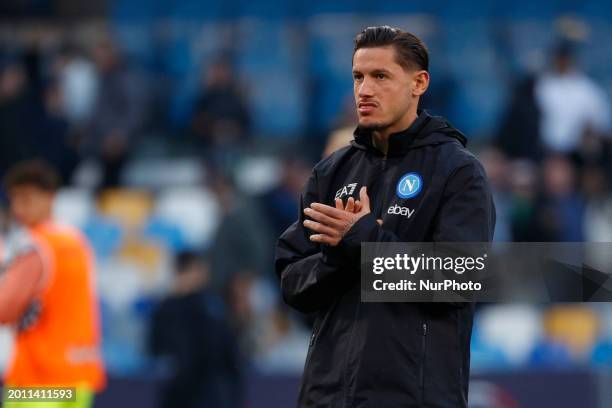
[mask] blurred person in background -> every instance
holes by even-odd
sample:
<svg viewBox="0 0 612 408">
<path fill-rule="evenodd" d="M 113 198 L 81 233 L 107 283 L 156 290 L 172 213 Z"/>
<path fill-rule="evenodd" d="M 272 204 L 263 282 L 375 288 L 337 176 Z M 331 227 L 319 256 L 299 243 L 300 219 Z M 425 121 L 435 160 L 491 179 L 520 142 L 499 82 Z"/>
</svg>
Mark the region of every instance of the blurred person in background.
<svg viewBox="0 0 612 408">
<path fill-rule="evenodd" d="M 198 95 L 191 121 L 191 129 L 193 137 L 206 149 L 239 146 L 249 138 L 251 129 L 251 119 L 249 110 L 241 88 L 230 60 L 228 56 L 221 56 L 206 70 L 202 72 L 200 94 Z"/>
<path fill-rule="evenodd" d="M 575 166 L 569 158 L 560 154 L 548 156 L 544 161 L 542 171 L 542 180 L 543 184 L 541 196 L 538 202 L 538 216 L 537 220 L 543 233 L 543 241 L 580 242 L 584 241 L 584 232 L 583 227 L 585 204 L 582 194 L 577 190 L 578 176 Z"/>
<path fill-rule="evenodd" d="M 194 252 L 184 251 L 176 256 L 174 282 L 170 295 L 160 303 L 153 315 L 149 337 L 149 348 L 153 355 L 165 358 L 170 372 L 161 392 L 160 407 L 170 407 L 193 408 L 198 407 L 233 408 L 242 407 L 243 391 L 242 387 L 241 362 L 234 334 L 228 326 L 226 312 L 223 302 L 208 290 L 209 275 L 208 265 L 203 258 Z"/>
<path fill-rule="evenodd" d="M 37 147 L 39 152 L 36 156 L 43 159 L 57 169 L 62 182 L 69 184 L 73 173 L 77 166 L 79 161 L 77 146 L 72 137 L 68 119 L 65 114 L 63 102 L 64 96 L 59 83 L 55 80 L 49 80 L 45 86 L 43 96 L 44 110 L 37 124 L 36 133 L 42 136 L 37 142 Z"/>
<path fill-rule="evenodd" d="M 121 173 L 135 144 L 135 140 L 146 124 L 148 109 L 148 99 L 145 82 L 141 76 L 129 68 L 127 64 L 122 57 L 117 45 L 109 39 L 101 40 L 94 48 L 93 56 L 99 78 L 95 100 L 93 104 L 93 112 L 85 129 L 82 139 L 82 148 L 85 154 L 100 160 L 102 168 L 102 179 L 101 184 L 102 188 L 119 186 Z"/>
<path fill-rule="evenodd" d="M 75 143 L 70 140 L 69 125 L 63 106 L 64 96 L 58 82 L 54 76 L 42 78 L 39 58 L 34 58 L 28 53 L 20 59 L 10 60 L 0 72 L 0 175 L 16 162 L 36 157 L 44 159 L 59 170 L 63 180 L 69 181 L 72 173 L 78 162 L 78 157 Z"/>
<path fill-rule="evenodd" d="M 92 254 L 87 241 L 77 230 L 57 224 L 52 218 L 52 207 L 59 181 L 55 170 L 43 162 L 30 161 L 17 164 L 7 174 L 4 181 L 13 217 L 48 248 L 49 267 L 37 299 L 37 313 L 29 319 L 26 327 L 18 332 L 12 362 L 6 375 L 5 382 L 8 386 L 51 386 L 76 387 L 76 402 L 58 407 L 92 407 L 94 393 L 102 390 L 106 381 L 100 349 L 100 325 Z M 19 288 L 25 289 L 32 286 L 25 281 Z M 29 403 L 19 402 L 15 406 L 26 407 Z M 14 406 L 7 402 L 6 407 Z"/>
<path fill-rule="evenodd" d="M 494 241 L 505 242 L 512 242 L 511 222 L 510 218 L 512 203 L 512 198 L 510 190 L 510 171 L 510 164 L 504 153 L 500 150 L 494 147 L 488 147 L 479 153 L 478 156 L 485 170 L 490 183 L 496 210 L 496 224 L 494 236 Z"/>
<path fill-rule="evenodd" d="M 302 159 L 296 155 L 286 154 L 282 162 L 281 177 L 280 181 L 275 187 L 258 197 L 262 210 L 265 214 L 267 224 L 271 227 L 274 237 L 279 236 L 289 226 L 294 222 L 296 213 L 299 209 L 299 199 L 302 187 L 308 179 L 310 172 L 310 166 Z M 273 260 L 273 254 L 268 264 L 269 266 Z"/>
<path fill-rule="evenodd" d="M 89 57 L 74 44 L 65 44 L 60 50 L 54 62 L 54 69 L 60 91 L 63 96 L 62 101 L 62 108 L 71 126 L 80 127 L 85 125 L 91 118 L 98 89 L 98 75 L 96 67 Z"/>
<path fill-rule="evenodd" d="M 585 197 L 586 203 L 584 214 L 584 233 L 585 241 L 590 242 L 608 243 L 612 242 L 612 193 L 610 186 L 612 185 L 610 173 L 606 172 L 604 167 L 598 166 L 587 166 L 582 170 L 581 183 Z M 604 250 L 604 246 L 600 245 L 587 246 L 587 251 L 591 251 L 588 262 L 590 266 L 603 271 L 607 270 L 612 263 L 612 252 Z"/>
<path fill-rule="evenodd" d="M 612 242 L 612 206 L 611 175 L 605 171 L 604 167 L 590 166 L 583 170 L 581 181 L 586 198 L 586 204 L 584 220 L 584 229 L 586 241 L 593 242 Z"/>
<path fill-rule="evenodd" d="M 45 114 L 42 121 L 42 133 L 48 135 L 43 151 L 49 152 L 43 156 L 58 169 L 63 183 L 67 185 L 71 184 L 73 174 L 79 163 L 80 159 L 79 152 L 82 139 L 86 134 L 86 127 L 92 117 L 94 104 L 98 90 L 98 76 L 95 65 L 80 49 L 73 44 L 64 44 L 51 62 L 52 68 L 52 75 L 45 88 Z"/>
<path fill-rule="evenodd" d="M 232 328 L 237 335 L 238 345 L 243 354 L 248 355 L 254 355 L 257 348 L 257 334 L 254 329 L 258 316 L 256 316 L 254 293 L 254 287 L 257 279 L 255 274 L 247 270 L 242 270 L 233 274 L 227 283 L 224 294 L 227 301 L 229 312 L 229 321 Z"/>
<path fill-rule="evenodd" d="M 19 161 L 27 159 L 37 154 L 37 144 L 34 124 L 40 116 L 40 102 L 32 89 L 31 81 L 27 73 L 23 62 L 16 58 L 11 58 L 0 65 L 0 177 L 14 164 Z"/>
<path fill-rule="evenodd" d="M 536 221 L 537 216 L 536 211 L 536 204 L 538 197 L 538 168 L 532 161 L 525 159 L 519 159 L 510 163 L 508 170 L 512 177 L 510 177 L 511 206 L 510 221 L 513 240 L 517 242 L 537 242 L 544 241 L 543 234 L 540 230 L 540 225 Z"/>
<path fill-rule="evenodd" d="M 294 333 L 283 332 L 279 333 L 277 324 L 278 300 L 278 293 L 270 281 L 248 270 L 241 270 L 234 274 L 225 288 L 225 297 L 227 301 L 229 312 L 229 322 L 237 337 L 239 346 L 243 355 L 248 356 L 253 360 L 261 358 L 268 352 L 275 342 L 281 342 L 287 339 L 284 337 Z M 295 354 L 291 360 L 287 360 L 288 366 L 302 355 L 299 351 L 293 350 Z"/>
<path fill-rule="evenodd" d="M 512 86 L 512 93 L 508 104 L 503 113 L 497 133 L 495 144 L 498 147 L 511 159 L 522 159 L 539 160 L 542 156 L 543 152 L 540 129 L 541 123 L 541 109 L 536 100 L 535 88 L 536 84 L 536 76 L 530 75 L 521 79 Z"/>
<path fill-rule="evenodd" d="M 570 157 L 573 162 L 577 167 L 577 171 L 582 171 L 587 168 L 600 167 L 609 174 L 612 174 L 612 139 L 608 136 L 596 131 L 592 126 L 585 129 L 581 142 L 573 152 Z"/>
<path fill-rule="evenodd" d="M 234 276 L 242 271 L 250 271 L 260 276 L 264 276 L 269 273 L 269 263 L 273 255 L 269 246 L 273 246 L 274 238 L 272 227 L 268 222 L 267 215 L 258 200 L 252 197 L 241 195 L 231 177 L 216 169 L 211 181 L 211 187 L 215 194 L 223 211 L 220 221 L 210 248 L 211 280 L 212 289 L 218 292 L 225 290 Z M 228 254 L 241 254 L 238 256 L 228 256 Z"/>
<path fill-rule="evenodd" d="M 550 69 L 537 78 L 535 85 L 535 99 L 541 113 L 540 129 L 541 133 L 541 140 L 545 150 L 549 152 L 569 154 L 576 150 L 581 142 L 584 134 L 588 129 L 600 133 L 605 133 L 609 131 L 611 118 L 611 108 L 604 92 L 599 86 L 577 67 L 576 60 L 577 44 L 563 38 L 552 51 Z"/>
</svg>

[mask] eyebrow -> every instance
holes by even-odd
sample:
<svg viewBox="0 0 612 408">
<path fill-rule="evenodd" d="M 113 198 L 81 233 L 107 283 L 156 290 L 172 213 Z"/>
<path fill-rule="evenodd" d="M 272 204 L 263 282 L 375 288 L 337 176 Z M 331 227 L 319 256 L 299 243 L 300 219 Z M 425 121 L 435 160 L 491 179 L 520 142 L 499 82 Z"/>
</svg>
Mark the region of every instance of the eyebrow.
<svg viewBox="0 0 612 408">
<path fill-rule="evenodd" d="M 382 68 L 381 69 L 377 69 L 373 70 L 373 73 L 385 73 L 389 74 L 392 72 L 386 69 Z"/>
<path fill-rule="evenodd" d="M 372 75 L 375 75 L 381 73 L 391 75 L 391 71 L 388 70 L 383 68 L 378 68 L 373 70 L 369 73 Z M 352 73 L 355 74 L 364 74 L 360 71 L 358 70 L 352 70 Z"/>
</svg>

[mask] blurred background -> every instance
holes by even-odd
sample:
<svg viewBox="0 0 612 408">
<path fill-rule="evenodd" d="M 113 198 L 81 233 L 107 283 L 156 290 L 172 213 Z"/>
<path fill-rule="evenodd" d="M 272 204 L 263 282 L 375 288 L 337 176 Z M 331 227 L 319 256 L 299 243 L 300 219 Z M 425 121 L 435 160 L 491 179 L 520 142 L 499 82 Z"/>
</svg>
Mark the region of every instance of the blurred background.
<svg viewBox="0 0 612 408">
<path fill-rule="evenodd" d="M 96 407 L 154 407 L 159 405 L 161 384 L 171 375 L 172 363 L 163 357 L 164 332 L 177 332 L 186 339 L 186 354 L 202 361 L 202 369 L 191 376 L 207 376 L 215 387 L 225 387 L 242 407 L 294 407 L 310 334 L 310 319 L 289 310 L 282 302 L 272 264 L 275 238 L 297 218 L 299 193 L 315 162 L 349 141 L 355 125 L 351 70 L 352 38 L 366 26 L 386 23 L 420 35 L 430 49 L 432 83 L 421 107 L 446 117 L 469 137 L 469 146 L 485 165 L 494 191 L 498 217 L 495 239 L 499 241 L 612 241 L 612 150 L 611 146 L 612 54 L 612 2 L 563 0 L 489 2 L 481 0 L 417 2 L 222 0 L 5 0 L 0 3 L 0 175 L 20 160 L 41 156 L 58 168 L 65 182 L 54 207 L 58 219 L 82 229 L 95 249 L 103 329 L 103 353 L 109 376 L 108 387 L 96 400 Z M 479 304 L 472 344 L 471 407 L 612 407 L 612 305 L 592 304 Z M 204 289 L 210 313 L 185 324 L 160 311 L 163 299 Z M 9 329 L 0 329 L 0 370 L 6 366 L 13 343 Z"/>
</svg>

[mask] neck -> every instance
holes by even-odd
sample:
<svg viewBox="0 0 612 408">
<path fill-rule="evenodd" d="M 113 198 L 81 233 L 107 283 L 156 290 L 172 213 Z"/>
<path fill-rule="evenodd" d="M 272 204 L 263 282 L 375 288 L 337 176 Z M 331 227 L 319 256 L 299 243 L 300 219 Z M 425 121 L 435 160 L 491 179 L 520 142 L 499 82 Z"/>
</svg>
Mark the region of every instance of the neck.
<svg viewBox="0 0 612 408">
<path fill-rule="evenodd" d="M 375 148 L 380 151 L 384 153 L 385 157 L 387 155 L 388 151 L 388 137 L 384 138 L 379 135 L 377 131 L 372 134 L 372 141 Z"/>
<path fill-rule="evenodd" d="M 390 126 L 383 129 L 379 130 L 373 132 L 373 143 L 375 147 L 387 155 L 388 151 L 388 143 L 390 135 L 404 130 L 408 128 L 413 124 L 417 117 L 417 112 L 415 107 L 405 114 L 399 121 Z"/>
</svg>

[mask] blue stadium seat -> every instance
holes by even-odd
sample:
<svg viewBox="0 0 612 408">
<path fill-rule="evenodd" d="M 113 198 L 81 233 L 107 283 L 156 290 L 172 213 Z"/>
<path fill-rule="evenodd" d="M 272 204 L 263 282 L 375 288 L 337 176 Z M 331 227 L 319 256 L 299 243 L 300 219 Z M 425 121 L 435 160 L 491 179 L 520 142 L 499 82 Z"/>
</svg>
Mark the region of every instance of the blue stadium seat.
<svg viewBox="0 0 612 408">
<path fill-rule="evenodd" d="M 600 366 L 611 367 L 612 365 L 612 341 L 606 340 L 607 341 L 602 341 L 596 344 L 594 348 L 590 358 L 590 362 L 592 365 L 602 367 Z"/>
<path fill-rule="evenodd" d="M 563 344 L 544 341 L 538 344 L 534 349 L 530 357 L 529 364 L 535 367 L 550 367 L 557 368 L 570 367 L 576 364 L 571 355 L 569 348 Z"/>
</svg>

